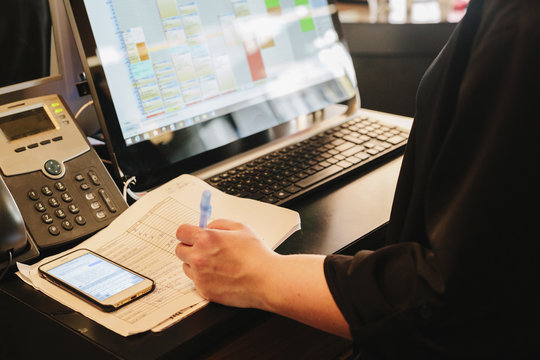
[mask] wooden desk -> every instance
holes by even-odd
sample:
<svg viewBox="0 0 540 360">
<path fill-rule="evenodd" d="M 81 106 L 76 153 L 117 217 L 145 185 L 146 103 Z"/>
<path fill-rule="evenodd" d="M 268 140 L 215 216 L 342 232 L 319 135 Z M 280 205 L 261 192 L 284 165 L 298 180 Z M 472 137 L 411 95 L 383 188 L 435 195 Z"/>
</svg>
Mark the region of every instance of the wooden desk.
<svg viewBox="0 0 540 360">
<path fill-rule="evenodd" d="M 0 284 L 0 359 L 58 358 L 97 359 L 150 359 L 161 358 L 190 359 L 295 358 L 323 359 L 334 358 L 348 352 L 351 344 L 347 341 L 281 317 L 256 310 L 230 308 L 215 304 L 211 304 L 161 333 L 146 333 L 124 338 L 25 285 L 16 275 L 12 274 Z M 299 211 L 302 219 L 302 228 L 276 250 L 282 254 L 303 252 L 328 254 L 340 251 L 352 252 L 359 248 L 373 247 L 373 236 L 365 236 L 385 224 L 388 219 L 401 159 L 397 158 L 365 174 L 355 174 L 316 193 L 291 203 L 289 207 Z"/>
</svg>

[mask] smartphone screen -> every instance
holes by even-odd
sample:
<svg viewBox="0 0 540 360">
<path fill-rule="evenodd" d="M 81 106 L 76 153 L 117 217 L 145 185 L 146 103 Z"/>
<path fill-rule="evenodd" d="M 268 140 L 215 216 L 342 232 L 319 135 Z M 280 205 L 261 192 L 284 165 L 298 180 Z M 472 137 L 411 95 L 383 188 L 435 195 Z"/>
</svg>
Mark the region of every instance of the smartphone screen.
<svg viewBox="0 0 540 360">
<path fill-rule="evenodd" d="M 82 296 L 100 306 L 105 310 L 110 311 L 150 291 L 153 287 L 153 281 L 87 250 L 78 250 L 41 266 L 40 271 L 47 279 Z"/>
<path fill-rule="evenodd" d="M 48 270 L 49 274 L 53 275 L 68 284 L 86 293 L 99 300 L 104 300 L 144 280 L 143 278 L 103 259 L 91 253 L 87 253 L 68 262 Z"/>
</svg>

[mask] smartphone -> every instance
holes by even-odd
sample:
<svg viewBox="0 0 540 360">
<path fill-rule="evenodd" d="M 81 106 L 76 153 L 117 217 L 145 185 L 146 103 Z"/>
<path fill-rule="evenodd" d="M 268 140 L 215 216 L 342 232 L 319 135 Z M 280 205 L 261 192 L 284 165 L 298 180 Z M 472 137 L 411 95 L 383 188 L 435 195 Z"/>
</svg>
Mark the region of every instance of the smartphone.
<svg viewBox="0 0 540 360">
<path fill-rule="evenodd" d="M 86 249 L 79 249 L 41 265 L 38 269 L 41 276 L 55 284 L 87 301 L 105 311 L 110 312 L 151 292 L 155 286 L 154 281 L 144 276 Z"/>
</svg>

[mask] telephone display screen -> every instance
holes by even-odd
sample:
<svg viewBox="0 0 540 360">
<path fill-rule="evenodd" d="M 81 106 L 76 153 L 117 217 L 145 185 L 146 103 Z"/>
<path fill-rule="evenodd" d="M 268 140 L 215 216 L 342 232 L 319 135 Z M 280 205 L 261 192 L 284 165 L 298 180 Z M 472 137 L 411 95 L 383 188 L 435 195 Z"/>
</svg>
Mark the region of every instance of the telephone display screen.
<svg viewBox="0 0 540 360">
<path fill-rule="evenodd" d="M 49 130 L 55 129 L 54 125 L 42 106 L 34 109 L 25 111 L 4 117 L 0 117 L 0 128 L 8 141 L 12 141 Z"/>
<path fill-rule="evenodd" d="M 47 272 L 52 275 L 75 288 L 101 301 L 119 293 L 142 281 L 143 278 L 90 253 L 83 255 L 49 270 Z"/>
</svg>

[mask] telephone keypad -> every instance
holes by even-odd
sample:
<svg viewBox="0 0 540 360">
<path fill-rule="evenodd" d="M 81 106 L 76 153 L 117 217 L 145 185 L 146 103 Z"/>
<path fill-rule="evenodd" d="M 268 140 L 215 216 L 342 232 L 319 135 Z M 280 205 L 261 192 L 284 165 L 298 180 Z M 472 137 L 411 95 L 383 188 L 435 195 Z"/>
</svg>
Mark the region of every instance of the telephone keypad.
<svg viewBox="0 0 540 360">
<path fill-rule="evenodd" d="M 57 181 L 50 184 L 44 184 L 36 190 L 32 189 L 28 190 L 27 195 L 29 199 L 33 202 L 36 212 L 40 213 L 42 225 L 47 225 L 49 234 L 56 237 L 63 231 L 73 231 L 75 227 L 87 225 L 87 218 L 81 214 L 81 208 L 77 203 L 66 185 L 70 182 Z M 102 221 L 109 217 L 109 212 L 113 214 L 118 212 L 116 205 L 107 191 L 101 187 L 101 180 L 95 171 L 89 170 L 74 175 L 73 178 L 76 182 L 69 186 L 75 186 L 75 192 L 82 195 L 83 199 L 87 201 L 87 205 L 92 212 L 96 220 Z M 46 196 L 42 201 L 40 195 Z M 80 190 L 76 190 L 77 182 Z M 55 219 L 60 222 L 55 224 Z M 46 212 L 48 207 L 50 212 Z"/>
</svg>

